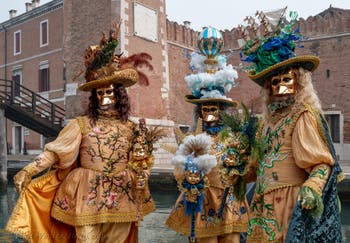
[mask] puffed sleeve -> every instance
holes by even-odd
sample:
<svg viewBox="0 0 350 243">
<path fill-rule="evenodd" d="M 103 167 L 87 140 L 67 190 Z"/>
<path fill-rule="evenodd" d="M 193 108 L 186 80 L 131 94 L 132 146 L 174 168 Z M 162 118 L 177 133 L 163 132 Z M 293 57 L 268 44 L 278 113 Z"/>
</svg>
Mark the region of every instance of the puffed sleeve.
<svg viewBox="0 0 350 243">
<path fill-rule="evenodd" d="M 309 111 L 305 111 L 300 117 L 297 121 L 292 137 L 292 145 L 293 155 L 295 159 L 296 163 L 299 167 L 304 169 L 310 173 L 313 167 L 319 164 L 324 163 L 332 166 L 334 165 L 334 161 L 330 152 L 327 146 L 319 133 L 316 120 Z"/>
<path fill-rule="evenodd" d="M 31 163 L 24 168 L 31 176 L 37 174 L 55 164 L 59 168 L 63 169 L 67 168 L 73 164 L 76 160 L 79 154 L 79 149 L 82 137 L 81 130 L 77 119 L 73 119 L 62 129 L 57 138 L 53 141 L 45 145 L 45 149 L 43 153 L 37 156 L 32 163 Z"/>
<path fill-rule="evenodd" d="M 311 188 L 321 196 L 325 184 L 330 174 L 331 168 L 334 164 L 333 158 L 326 144 L 322 138 L 317 127 L 317 122 L 313 115 L 307 111 L 301 115 L 296 124 L 292 137 L 292 141 L 293 155 L 295 159 L 296 163 L 299 167 L 305 169 L 309 173 L 309 177 L 303 185 Z"/>
</svg>

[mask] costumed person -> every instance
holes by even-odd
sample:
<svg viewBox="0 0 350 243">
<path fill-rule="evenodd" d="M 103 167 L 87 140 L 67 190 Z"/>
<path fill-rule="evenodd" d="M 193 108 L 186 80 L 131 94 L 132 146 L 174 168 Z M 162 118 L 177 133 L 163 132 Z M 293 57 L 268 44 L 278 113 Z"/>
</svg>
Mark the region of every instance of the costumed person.
<svg viewBox="0 0 350 243">
<path fill-rule="evenodd" d="M 195 232 L 195 227 L 197 214 L 201 212 L 203 205 L 204 193 L 205 189 L 209 187 L 209 182 L 207 176 L 211 169 L 215 167 L 217 163 L 215 155 L 209 155 L 212 143 L 211 137 L 205 133 L 202 133 L 197 135 L 192 135 L 186 136 L 172 160 L 172 163 L 177 171 L 177 180 L 179 189 L 182 193 L 182 202 L 184 206 L 185 215 L 191 219 L 190 242 L 195 242 L 196 237 Z"/>
<path fill-rule="evenodd" d="M 195 113 L 196 133 L 205 132 L 210 136 L 213 142 L 211 148 L 210 154 L 216 156 L 218 163 L 210 172 L 207 176 L 208 180 L 208 187 L 204 191 L 204 197 L 202 203 L 202 208 L 196 217 L 194 226 L 193 227 L 191 217 L 186 217 L 186 212 L 183 193 L 180 195 L 173 209 L 166 222 L 168 227 L 184 235 L 188 236 L 191 242 L 191 229 L 195 228 L 195 236 L 197 242 L 240 242 L 240 233 L 247 231 L 248 211 L 247 213 L 248 205 L 244 197 L 239 201 L 232 194 L 224 196 L 226 184 L 223 182 L 220 170 L 220 163 L 224 150 L 224 145 L 221 140 L 221 132 L 224 126 L 220 118 L 220 113 L 231 107 L 236 107 L 237 103 L 230 98 L 226 97 L 226 93 L 236 84 L 237 73 L 232 66 L 226 64 L 226 57 L 223 55 L 218 55 L 223 44 L 221 33 L 215 28 L 210 27 L 204 29 L 200 34 L 198 40 L 198 45 L 201 51 L 206 57 L 196 53 L 192 53 L 191 62 L 191 67 L 196 73 L 186 76 L 185 80 L 192 92 L 191 96 L 186 94 L 185 101 L 196 105 L 194 113 Z M 180 179 L 176 170 L 174 173 L 176 180 Z"/>
<path fill-rule="evenodd" d="M 247 56 L 243 60 L 253 63 L 248 68 L 250 78 L 262 88 L 263 103 L 263 118 L 260 137 L 257 143 L 258 149 L 256 163 L 251 164 L 252 180 L 256 179 L 255 193 L 251 204 L 248 231 L 248 242 L 342 242 L 341 232 L 340 211 L 336 185 L 338 181 L 342 179 L 342 174 L 322 111 L 320 101 L 313 87 L 311 74 L 319 66 L 319 57 L 307 55 L 296 57 L 295 48 L 302 37 L 298 30 L 293 28 L 297 21 L 297 12 L 290 12 L 290 22 L 284 16 L 285 8 L 278 17 L 277 26 L 267 21 L 269 16 L 264 16 L 264 12 L 258 15 L 263 19 L 262 26 L 264 33 L 247 41 L 242 51 Z"/>
<path fill-rule="evenodd" d="M 130 106 L 129 99 L 126 88 L 137 83 L 148 85 L 147 76 L 138 69 L 143 66 L 152 69 L 150 62 L 151 58 L 147 53 L 136 54 L 129 57 L 122 57 L 113 53 L 118 44 L 118 38 L 119 25 L 114 25 L 107 38 L 104 33 L 100 45 L 89 46 L 84 54 L 86 70 L 85 75 L 86 83 L 80 86 L 79 90 L 91 92 L 90 100 L 87 115 L 74 118 L 65 126 L 54 141 L 46 144 L 44 152 L 15 175 L 14 182 L 20 196 L 6 227 L 8 231 L 18 234 L 30 242 L 70 242 L 74 240 L 78 242 L 137 242 L 137 236 L 138 222 L 147 214 L 153 211 L 155 207 L 149 191 L 147 182 L 152 161 L 152 143 L 159 138 L 155 129 L 146 129 L 144 120 L 140 121 L 140 126 L 129 120 Z M 32 177 L 48 168 L 52 168 L 43 175 L 32 180 Z"/>
</svg>

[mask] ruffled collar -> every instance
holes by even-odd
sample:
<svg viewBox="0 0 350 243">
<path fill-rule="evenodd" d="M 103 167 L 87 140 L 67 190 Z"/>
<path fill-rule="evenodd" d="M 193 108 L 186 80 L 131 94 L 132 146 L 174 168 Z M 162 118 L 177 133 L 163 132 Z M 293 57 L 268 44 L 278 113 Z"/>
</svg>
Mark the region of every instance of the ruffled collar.
<svg viewBox="0 0 350 243">
<path fill-rule="evenodd" d="M 271 102 L 268 106 L 268 107 L 271 112 L 276 112 L 278 110 L 289 107 L 295 103 L 295 101 L 294 97 L 293 97 L 289 99 L 284 101 L 277 101 Z"/>
<path fill-rule="evenodd" d="M 118 119 L 120 118 L 119 113 L 117 110 L 110 110 L 106 111 L 102 110 L 99 109 L 98 112 L 99 114 L 99 118 L 111 118 Z"/>
</svg>

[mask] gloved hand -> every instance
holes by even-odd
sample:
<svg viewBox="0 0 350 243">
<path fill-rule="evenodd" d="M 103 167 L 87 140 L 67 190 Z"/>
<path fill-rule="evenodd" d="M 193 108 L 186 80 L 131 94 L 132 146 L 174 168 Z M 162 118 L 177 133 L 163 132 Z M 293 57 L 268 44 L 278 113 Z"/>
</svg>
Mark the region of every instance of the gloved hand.
<svg viewBox="0 0 350 243">
<path fill-rule="evenodd" d="M 306 186 L 302 186 L 299 192 L 298 199 L 300 202 L 301 200 L 301 205 L 302 209 L 305 209 L 310 210 L 310 214 L 315 218 L 319 218 L 322 215 L 324 208 L 323 202 L 321 197 L 314 191 L 310 188 Z"/>
<path fill-rule="evenodd" d="M 308 187 L 303 186 L 300 190 L 298 197 L 298 200 L 301 201 L 301 205 L 302 209 L 311 209 L 315 207 L 316 205 L 316 200 L 313 193 L 312 189 L 311 189 Z"/>
<path fill-rule="evenodd" d="M 20 170 L 14 177 L 14 184 L 16 189 L 19 194 L 23 191 L 30 182 L 31 181 L 31 177 L 29 173 L 25 170 Z"/>
</svg>

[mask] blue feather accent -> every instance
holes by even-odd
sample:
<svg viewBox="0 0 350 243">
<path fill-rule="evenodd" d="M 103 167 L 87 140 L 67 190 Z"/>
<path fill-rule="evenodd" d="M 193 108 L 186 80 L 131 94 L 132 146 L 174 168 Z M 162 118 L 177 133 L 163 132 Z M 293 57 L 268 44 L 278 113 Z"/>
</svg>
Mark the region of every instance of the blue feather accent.
<svg viewBox="0 0 350 243">
<path fill-rule="evenodd" d="M 225 125 L 212 126 L 208 126 L 204 124 L 203 125 L 203 131 L 205 131 L 209 133 L 210 134 L 217 134 L 219 132 L 223 130 L 224 126 Z"/>
<path fill-rule="evenodd" d="M 196 203 L 190 202 L 186 200 L 186 196 L 184 193 L 183 201 L 186 215 L 192 215 L 192 212 L 201 212 L 204 198 L 204 192 L 202 192 L 200 196 L 197 198 L 197 202 Z M 200 191 L 203 189 L 204 189 L 204 181 L 203 179 L 197 184 L 191 184 L 189 183 L 185 180 L 183 181 L 182 186 L 189 191 L 190 191 L 195 188 Z"/>
</svg>

